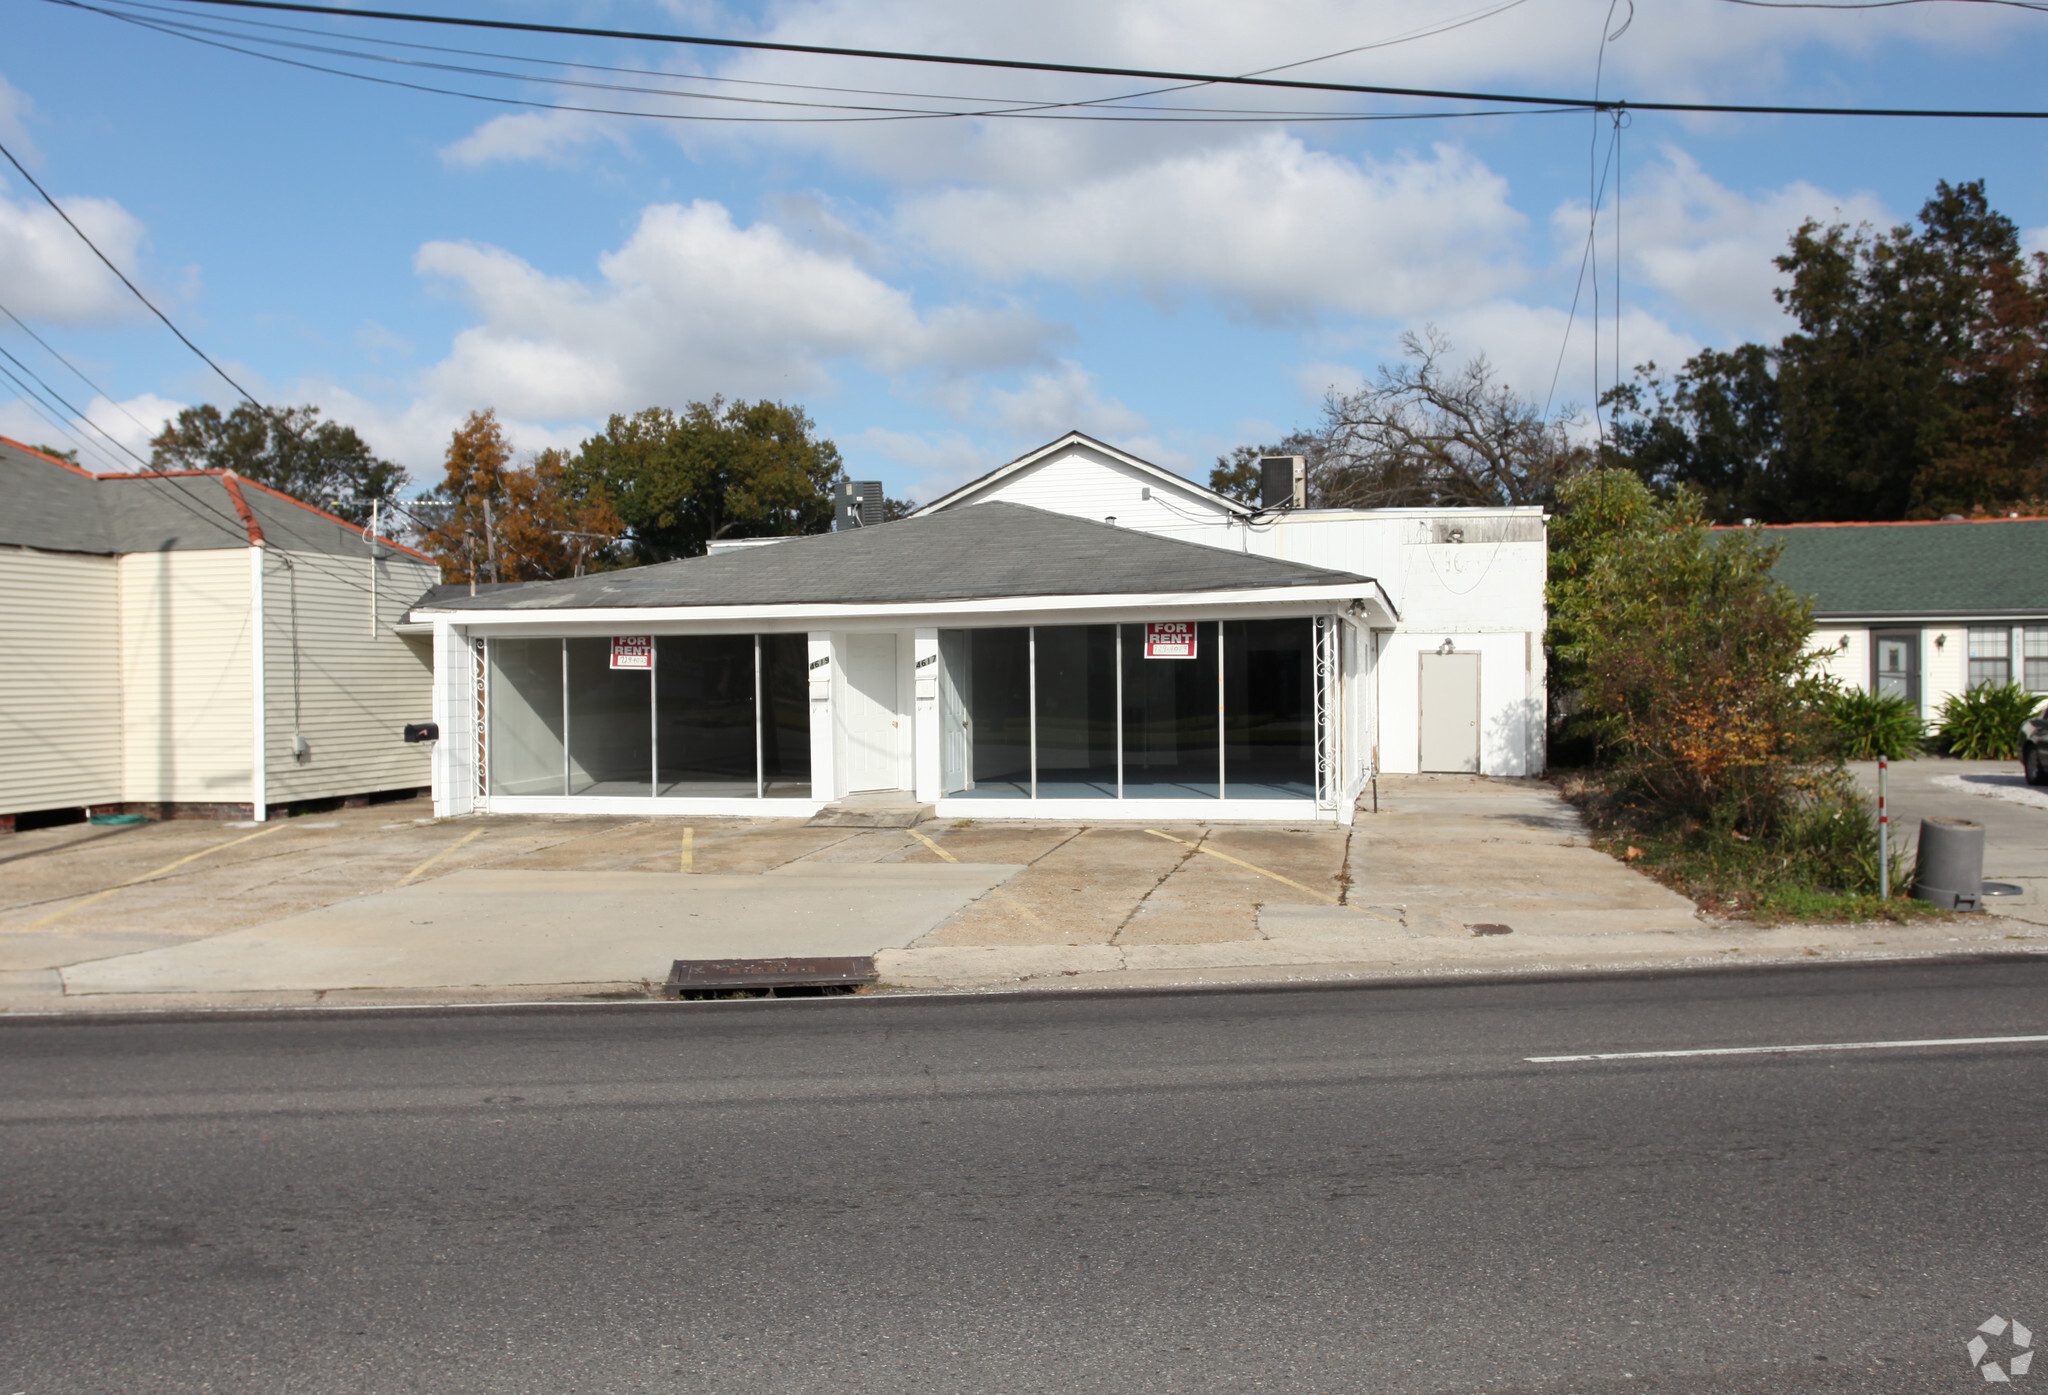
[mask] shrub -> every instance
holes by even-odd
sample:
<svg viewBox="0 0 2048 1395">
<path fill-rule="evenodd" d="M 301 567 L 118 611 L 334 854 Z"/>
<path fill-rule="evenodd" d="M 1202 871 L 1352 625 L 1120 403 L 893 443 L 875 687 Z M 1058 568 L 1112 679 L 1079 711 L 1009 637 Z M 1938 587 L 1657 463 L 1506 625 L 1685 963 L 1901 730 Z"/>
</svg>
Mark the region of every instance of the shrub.
<svg viewBox="0 0 2048 1395">
<path fill-rule="evenodd" d="M 1747 530 L 1710 534 L 1697 496 L 1682 490 L 1673 501 L 1659 500 L 1627 470 L 1584 472 L 1560 489 L 1551 571 L 1554 674 L 1612 777 L 1669 816 L 1768 838 L 1799 802 L 1816 768 L 1828 762 L 1834 742 L 1820 702 L 1828 687 L 1811 673 L 1809 604 L 1771 578 L 1779 548 Z"/>
<path fill-rule="evenodd" d="M 1998 685 L 1983 685 L 1945 699 L 1938 714 L 1939 734 L 1950 755 L 1964 759 L 2001 760 L 2018 759 L 2018 730 L 2041 706 L 2043 700 L 2013 683 Z"/>
<path fill-rule="evenodd" d="M 1901 696 L 1873 693 L 1858 689 L 1842 689 L 1829 694 L 1823 705 L 1832 725 L 1839 752 L 1847 759 L 1871 760 L 1881 755 L 1893 759 L 1908 759 L 1921 753 L 1926 731 L 1913 703 Z"/>
</svg>

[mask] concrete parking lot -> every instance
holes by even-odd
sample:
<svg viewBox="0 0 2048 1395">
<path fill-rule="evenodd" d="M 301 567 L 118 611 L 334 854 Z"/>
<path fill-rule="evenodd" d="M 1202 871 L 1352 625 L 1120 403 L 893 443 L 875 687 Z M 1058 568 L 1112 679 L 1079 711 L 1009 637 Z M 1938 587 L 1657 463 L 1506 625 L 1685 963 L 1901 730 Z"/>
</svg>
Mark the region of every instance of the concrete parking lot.
<svg viewBox="0 0 2048 1395">
<path fill-rule="evenodd" d="M 87 1007 L 388 1002 L 645 995 L 675 958 L 876 953 L 886 984 L 903 988 L 1128 985 L 1526 970 L 1800 957 L 1952 952 L 2048 935 L 2048 926 L 2007 920 L 1857 927 L 1757 927 L 1704 920 L 1686 900 L 1591 847 L 1574 813 L 1545 782 L 1422 775 L 1387 779 L 1353 826 L 935 821 L 907 831 L 816 828 L 781 820 L 600 817 L 432 818 L 425 804 L 397 803 L 253 825 L 184 821 L 126 827 L 71 826 L 14 835 L 0 844 L 0 1005 L 13 1012 Z M 1997 872 L 2037 871 L 2048 809 L 1998 807 Z M 1901 809 L 1993 802 L 1936 775 L 1973 775 L 1925 764 L 1911 776 L 1893 775 Z"/>
</svg>

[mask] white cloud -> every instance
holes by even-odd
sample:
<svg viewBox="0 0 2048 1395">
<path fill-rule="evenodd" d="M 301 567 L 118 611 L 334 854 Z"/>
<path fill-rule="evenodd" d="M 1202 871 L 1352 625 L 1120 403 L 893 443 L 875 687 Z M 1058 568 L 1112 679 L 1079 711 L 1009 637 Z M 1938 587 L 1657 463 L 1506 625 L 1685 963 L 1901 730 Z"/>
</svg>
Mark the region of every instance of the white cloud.
<svg viewBox="0 0 2048 1395">
<path fill-rule="evenodd" d="M 571 111 L 531 111 L 503 115 L 489 119 L 466 136 L 441 148 L 439 154 L 446 165 L 472 169 L 492 164 L 530 160 L 550 164 L 564 164 L 570 154 L 594 143 L 607 142 L 622 148 L 629 142 L 624 119 Z"/>
<path fill-rule="evenodd" d="M 873 426 L 853 435 L 837 438 L 837 444 L 850 461 L 849 472 L 864 476 L 869 467 L 858 462 L 876 456 L 914 477 L 915 483 L 899 487 L 915 502 L 927 502 L 990 470 L 1004 458 L 979 447 L 962 432 L 952 431 L 935 437 Z"/>
<path fill-rule="evenodd" d="M 31 190 L 23 190 L 25 197 L 18 200 L 0 193 L 0 286 L 8 287 L 8 306 L 19 315 L 70 324 L 104 323 L 133 315 L 140 307 L 70 227 Z M 135 276 L 146 231 L 141 223 L 113 200 L 67 196 L 59 201 L 69 215 L 112 261 Z"/>
<path fill-rule="evenodd" d="M 29 97 L 0 76 L 0 142 L 4 142 L 27 164 L 35 165 L 41 157 L 27 130 L 27 119 L 33 110 L 33 103 Z"/>
<path fill-rule="evenodd" d="M 898 226 L 944 254 L 997 277 L 1038 276 L 1136 287 L 1158 299 L 1193 286 L 1261 317 L 1304 316 L 1328 309 L 1370 315 L 1406 315 L 1481 298 L 1513 276 L 1511 245 L 1524 220 L 1509 204 L 1506 182 L 1456 147 L 1437 146 L 1431 156 L 1359 161 L 1310 149 L 1293 136 L 1274 132 L 1211 150 L 1179 154 L 1062 188 L 1026 191 L 957 188 L 913 199 L 902 210 Z"/>
<path fill-rule="evenodd" d="M 1146 418 L 1113 398 L 1103 398 L 1092 375 L 1078 363 L 1063 361 L 1055 370 L 1030 372 L 1015 391 L 991 388 L 986 397 L 995 418 L 1011 435 L 1037 443 L 1055 438 L 1069 430 L 1079 430 L 1117 443 L 1146 427 Z"/>
<path fill-rule="evenodd" d="M 96 394 L 86 406 L 86 418 L 100 430 L 87 432 L 103 442 L 109 436 L 146 462 L 150 456 L 149 442 L 187 405 L 148 392 L 117 402 Z M 137 468 L 133 460 L 123 456 L 121 462 L 122 468 Z"/>
<path fill-rule="evenodd" d="M 1834 194 L 1801 180 L 1753 195 L 1731 190 L 1707 175 L 1691 155 L 1666 145 L 1659 162 L 1637 178 L 1622 201 L 1623 303 L 1647 289 L 1666 298 L 1673 306 L 1728 335 L 1775 339 L 1785 330 L 1784 318 L 1771 293 L 1783 280 L 1772 259 L 1784 251 L 1790 234 L 1805 221 L 1889 224 L 1884 204 L 1868 193 Z M 1576 264 L 1583 250 L 1587 220 L 1584 202 L 1562 205 L 1552 217 L 1563 263 Z M 1604 263 L 1612 255 L 1612 223 L 1603 215 L 1598 249 Z"/>
<path fill-rule="evenodd" d="M 832 362 L 851 359 L 892 375 L 926 367 L 964 373 L 1038 358 L 1048 328 L 1024 311 L 955 304 L 920 312 L 908 293 L 873 276 L 846 257 L 803 248 L 770 224 L 739 227 L 717 202 L 648 207 L 626 245 L 599 258 L 599 282 L 547 276 L 510 252 L 477 244 L 429 243 L 416 256 L 419 272 L 451 281 L 482 321 L 457 336 L 452 354 L 427 375 L 432 395 L 455 404 L 497 405 L 510 414 L 537 420 L 588 417 L 705 397 L 815 393 L 829 388 Z"/>
</svg>

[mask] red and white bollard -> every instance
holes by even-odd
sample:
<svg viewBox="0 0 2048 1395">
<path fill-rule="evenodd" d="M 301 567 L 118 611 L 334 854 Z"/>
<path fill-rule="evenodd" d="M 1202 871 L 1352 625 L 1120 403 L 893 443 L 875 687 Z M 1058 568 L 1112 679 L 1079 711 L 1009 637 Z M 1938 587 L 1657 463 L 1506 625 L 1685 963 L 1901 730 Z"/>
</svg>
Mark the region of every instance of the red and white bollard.
<svg viewBox="0 0 2048 1395">
<path fill-rule="evenodd" d="M 1878 876 L 1880 901 L 1889 901 L 1889 850 L 1887 792 L 1888 759 L 1882 752 L 1878 758 L 1877 827 L 1878 839 Z"/>
</svg>

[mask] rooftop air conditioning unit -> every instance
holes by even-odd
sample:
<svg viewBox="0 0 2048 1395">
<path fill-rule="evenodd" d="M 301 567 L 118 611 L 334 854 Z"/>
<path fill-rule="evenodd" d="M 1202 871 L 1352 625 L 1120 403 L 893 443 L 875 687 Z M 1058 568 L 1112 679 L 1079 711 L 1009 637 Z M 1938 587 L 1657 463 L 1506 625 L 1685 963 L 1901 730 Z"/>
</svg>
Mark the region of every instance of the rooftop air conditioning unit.
<svg viewBox="0 0 2048 1395">
<path fill-rule="evenodd" d="M 1260 505 L 1263 510 L 1297 509 L 1306 507 L 1306 465 L 1303 455 L 1261 457 L 1260 462 Z"/>
</svg>

